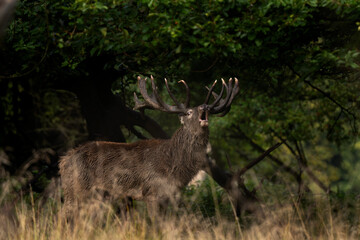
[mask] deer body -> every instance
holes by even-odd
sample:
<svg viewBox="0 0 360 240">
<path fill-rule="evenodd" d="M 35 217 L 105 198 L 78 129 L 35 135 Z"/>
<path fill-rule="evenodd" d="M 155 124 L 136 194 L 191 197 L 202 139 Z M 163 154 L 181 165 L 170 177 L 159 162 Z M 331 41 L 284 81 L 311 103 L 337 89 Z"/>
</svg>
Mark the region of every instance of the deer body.
<svg viewBox="0 0 360 240">
<path fill-rule="evenodd" d="M 62 177 L 62 183 L 64 190 L 65 204 L 70 205 L 77 201 L 84 201 L 95 194 L 104 197 L 108 196 L 111 200 L 115 200 L 128 197 L 149 202 L 160 200 L 166 200 L 172 198 L 178 198 L 179 190 L 188 184 L 190 181 L 204 165 L 206 160 L 206 149 L 208 142 L 208 133 L 207 129 L 198 136 L 193 135 L 183 127 L 176 131 L 171 139 L 165 140 L 145 140 L 129 144 L 124 143 L 104 142 L 89 142 L 71 151 L 60 160 L 60 173 Z"/>
<path fill-rule="evenodd" d="M 178 102 L 171 93 L 166 82 L 167 90 L 177 106 L 171 106 L 164 103 L 159 96 L 152 77 L 153 94 L 149 96 L 146 90 L 145 80 L 138 77 L 140 90 L 144 98 L 145 103 L 139 101 L 135 94 L 135 109 L 149 107 L 168 112 L 179 113 L 182 125 L 174 134 L 171 139 L 163 140 L 156 139 L 139 141 L 134 143 L 120 143 L 99 141 L 86 143 L 71 151 L 61 158 L 59 165 L 64 194 L 65 208 L 68 213 L 74 206 L 93 198 L 107 199 L 113 201 L 130 197 L 134 199 L 143 200 L 148 203 L 162 204 L 172 200 L 177 201 L 180 194 L 180 189 L 187 185 L 199 171 L 205 167 L 207 159 L 207 152 L 209 135 L 208 126 L 208 113 L 228 112 L 233 99 L 238 92 L 238 82 L 236 78 L 234 89 L 230 78 L 228 87 L 223 80 L 222 90 L 219 95 L 213 93 L 215 100 L 212 105 L 207 105 L 216 81 L 210 89 L 204 104 L 193 108 L 188 108 L 189 98 L 189 89 L 184 81 L 187 91 L 187 99 L 185 105 Z M 221 98 L 225 86 L 227 93 L 226 99 Z"/>
</svg>

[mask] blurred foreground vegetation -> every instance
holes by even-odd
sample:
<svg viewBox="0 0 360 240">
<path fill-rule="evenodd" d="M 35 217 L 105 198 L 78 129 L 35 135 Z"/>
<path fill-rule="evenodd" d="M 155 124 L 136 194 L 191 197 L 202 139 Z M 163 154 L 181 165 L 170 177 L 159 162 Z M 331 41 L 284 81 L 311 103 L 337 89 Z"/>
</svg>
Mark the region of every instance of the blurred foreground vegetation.
<svg viewBox="0 0 360 240">
<path fill-rule="evenodd" d="M 359 227 L 360 221 L 359 216 L 360 212 L 359 203 L 350 198 L 344 199 L 337 196 L 311 195 L 304 197 L 302 202 L 297 202 L 297 197 L 288 190 L 286 196 L 275 196 L 273 192 L 269 194 L 263 194 L 263 204 L 257 206 L 257 210 L 254 214 L 245 215 L 238 221 L 224 192 L 208 179 L 197 188 L 187 188 L 181 209 L 169 209 L 165 215 L 148 215 L 143 204 L 139 202 L 132 207 L 129 212 L 119 214 L 110 206 L 105 203 L 90 204 L 86 206 L 72 222 L 67 222 L 61 210 L 60 189 L 57 189 L 59 195 L 45 204 L 39 204 L 31 193 L 18 200 L 14 206 L 6 205 L 1 208 L 0 219 L 2 223 L 0 227 L 0 239 L 132 239 L 271 239 L 286 239 L 290 240 L 301 239 L 359 239 L 360 235 Z"/>
</svg>

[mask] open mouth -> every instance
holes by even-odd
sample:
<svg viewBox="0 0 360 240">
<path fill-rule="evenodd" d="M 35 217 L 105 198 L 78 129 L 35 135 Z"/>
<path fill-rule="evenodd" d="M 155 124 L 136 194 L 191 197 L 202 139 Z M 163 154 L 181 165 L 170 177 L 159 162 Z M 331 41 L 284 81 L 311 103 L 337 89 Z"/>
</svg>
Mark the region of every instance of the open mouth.
<svg viewBox="0 0 360 240">
<path fill-rule="evenodd" d="M 199 123 L 200 121 L 200 126 L 203 127 L 207 127 L 208 125 L 208 111 L 203 111 L 200 116 Z"/>
</svg>

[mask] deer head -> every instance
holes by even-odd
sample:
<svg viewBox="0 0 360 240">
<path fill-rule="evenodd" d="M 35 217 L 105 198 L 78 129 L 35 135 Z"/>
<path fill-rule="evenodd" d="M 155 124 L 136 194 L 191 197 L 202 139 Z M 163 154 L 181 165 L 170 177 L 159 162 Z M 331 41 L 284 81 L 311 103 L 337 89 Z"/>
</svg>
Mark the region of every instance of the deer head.
<svg viewBox="0 0 360 240">
<path fill-rule="evenodd" d="M 164 112 L 175 113 L 179 114 L 180 120 L 184 127 L 193 132 L 203 131 L 207 129 L 208 125 L 209 114 L 215 114 L 222 113 L 217 116 L 225 116 L 230 110 L 232 101 L 239 92 L 238 79 L 235 78 L 234 86 L 232 78 L 229 79 L 228 84 L 222 79 L 222 87 L 220 93 L 216 94 L 213 90 L 218 80 L 215 80 L 211 87 L 207 88 L 208 92 L 204 103 L 195 107 L 189 107 L 190 97 L 190 91 L 188 86 L 184 80 L 178 81 L 185 86 L 187 95 L 185 103 L 180 103 L 171 92 L 166 79 L 165 80 L 166 88 L 175 105 L 169 105 L 164 102 L 159 95 L 158 91 L 153 78 L 151 75 L 152 94 L 149 95 L 146 88 L 146 82 L 147 78 L 143 78 L 139 76 L 138 79 L 138 84 L 140 92 L 144 99 L 144 103 L 140 101 L 135 92 L 134 95 L 135 105 L 134 110 L 149 108 L 156 109 Z M 215 100 L 210 105 L 209 102 L 212 94 Z M 223 98 L 224 89 L 227 95 Z"/>
</svg>

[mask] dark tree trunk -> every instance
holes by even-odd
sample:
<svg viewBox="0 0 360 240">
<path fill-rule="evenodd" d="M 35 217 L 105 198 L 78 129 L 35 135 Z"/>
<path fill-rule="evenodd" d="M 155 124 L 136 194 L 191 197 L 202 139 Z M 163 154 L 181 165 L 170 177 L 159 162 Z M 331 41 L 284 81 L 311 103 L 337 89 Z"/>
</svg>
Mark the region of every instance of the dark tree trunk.
<svg viewBox="0 0 360 240">
<path fill-rule="evenodd" d="M 84 117 L 87 125 L 89 136 L 89 140 L 102 140 L 118 142 L 125 142 L 126 140 L 120 126 L 124 126 L 138 135 L 133 126 L 138 126 L 144 129 L 148 132 L 155 138 L 170 138 L 154 120 L 127 107 L 120 96 L 114 95 L 111 90 L 113 82 L 117 79 L 123 76 L 122 72 L 111 69 L 104 69 L 104 64 L 109 59 L 97 58 L 89 61 L 83 64 L 85 70 L 87 74 L 83 74 L 78 77 L 74 76 L 72 82 L 75 84 L 66 86 L 69 90 L 73 92 L 78 96 Z"/>
</svg>

